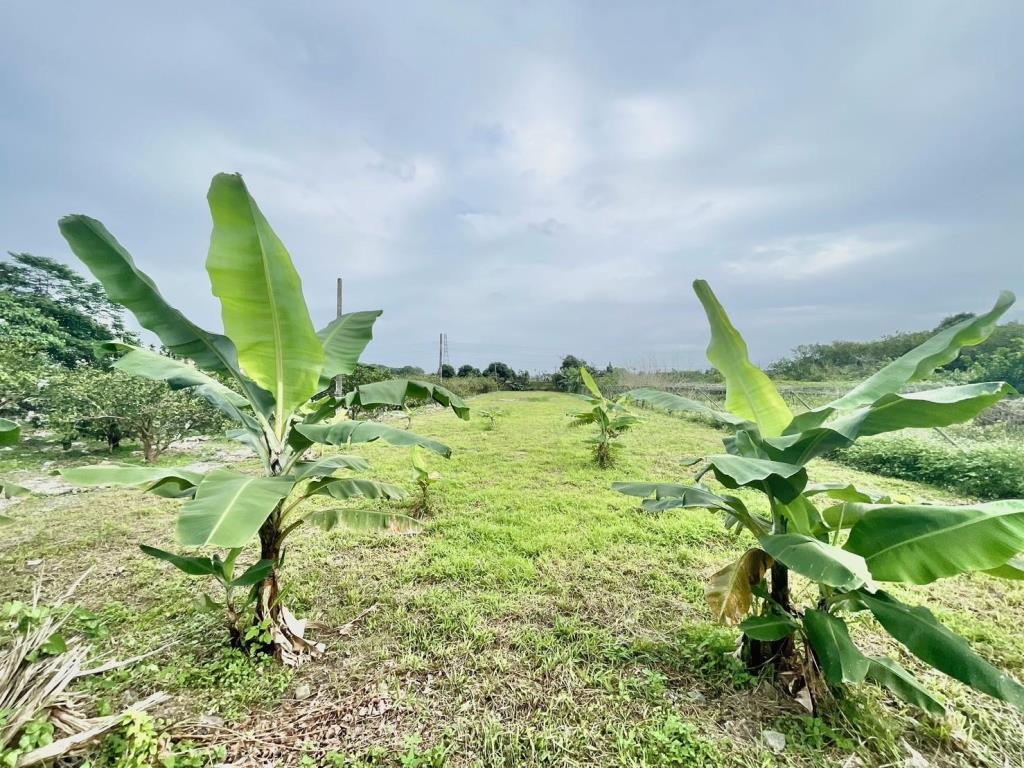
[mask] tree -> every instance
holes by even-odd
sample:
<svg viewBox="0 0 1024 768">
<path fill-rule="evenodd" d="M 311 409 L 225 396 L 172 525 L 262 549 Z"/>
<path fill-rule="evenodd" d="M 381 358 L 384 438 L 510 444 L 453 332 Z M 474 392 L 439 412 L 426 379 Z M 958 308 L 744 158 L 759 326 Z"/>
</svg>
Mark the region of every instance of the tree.
<svg viewBox="0 0 1024 768">
<path fill-rule="evenodd" d="M 566 355 L 563 359 L 558 370 L 552 376 L 552 385 L 556 390 L 571 393 L 579 393 L 584 389 L 585 385 L 581 372 L 584 368 L 588 368 L 588 363 L 584 360 L 573 355 Z"/>
<path fill-rule="evenodd" d="M 451 365 L 446 363 L 441 366 L 441 378 L 456 378 L 456 369 Z"/>
<path fill-rule="evenodd" d="M 397 379 L 358 386 L 336 399 L 333 377 L 353 373 L 381 311 L 346 313 L 315 331 L 291 257 L 256 204 L 239 175 L 219 174 L 213 178 L 208 195 L 213 224 L 207 267 L 213 292 L 220 300 L 225 334 L 203 330 L 166 302 L 152 282 L 100 222 L 78 214 L 60 220 L 61 234 L 115 300 L 128 308 L 141 325 L 157 335 L 172 358 L 127 344 L 112 345 L 120 355 L 113 368 L 200 394 L 239 426 L 231 435 L 257 451 L 262 469 L 256 476 L 229 469 L 216 469 L 206 474 L 170 468 L 99 466 L 63 470 L 65 477 L 79 484 L 137 485 L 155 493 L 184 500 L 175 528 L 181 546 L 219 548 L 227 555 L 181 555 L 145 546 L 144 551 L 192 575 L 215 579 L 223 588 L 223 605 L 234 642 L 266 650 L 285 663 L 296 663 L 302 654 L 320 649 L 304 637 L 304 625 L 287 608 L 279 582 L 283 555 L 293 531 L 310 522 L 327 529 L 352 521 L 390 523 L 392 512 L 306 505 L 308 499 L 391 499 L 405 496 L 399 487 L 351 475 L 369 469 L 366 460 L 345 453 L 307 461 L 306 450 L 314 444 L 347 445 L 378 440 L 405 447 L 418 445 L 448 457 L 450 449 L 435 441 L 383 424 L 344 418 L 347 407 L 402 406 L 408 398 L 431 399 L 468 419 L 469 408 L 447 389 L 425 382 Z M 256 541 L 259 559 L 243 570 L 238 559 Z M 225 376 L 237 390 L 224 385 L 215 376 Z"/>
<path fill-rule="evenodd" d="M 111 450 L 118 448 L 122 440 L 136 438 L 141 445 L 146 462 L 152 463 L 175 441 L 190 435 L 210 434 L 223 431 L 227 422 L 223 415 L 201 397 L 189 391 L 175 391 L 165 382 L 142 379 L 119 370 L 106 371 L 94 366 L 84 366 L 76 369 L 62 369 L 49 380 L 44 392 L 47 408 L 47 423 L 67 444 L 77 437 L 88 437 L 105 440 Z"/>
<path fill-rule="evenodd" d="M 473 366 L 468 364 L 460 366 L 456 375 L 461 378 L 476 377 L 481 376 L 481 371 Z"/>
<path fill-rule="evenodd" d="M 492 378 L 496 381 L 501 389 L 512 390 L 521 390 L 526 389 L 529 381 L 529 373 L 525 370 L 518 373 L 508 365 L 502 362 L 491 362 L 481 373 L 481 375 Z"/>
<path fill-rule="evenodd" d="M 100 285 L 86 280 L 72 269 L 50 258 L 23 253 L 10 253 L 11 262 L 0 262 L 0 324 L 9 338 L 19 341 L 34 351 L 42 351 L 60 365 L 71 366 L 93 359 L 93 344 L 113 340 L 133 341 L 134 337 L 124 329 L 122 308 L 111 302 Z"/>
<path fill-rule="evenodd" d="M 807 463 L 831 451 L 852 445 L 858 438 L 914 427 L 939 427 L 967 421 L 1014 391 L 1005 382 L 979 383 L 900 394 L 909 383 L 919 381 L 955 358 L 962 348 L 984 342 L 1015 297 L 1003 292 L 992 311 L 947 326 L 831 403 L 794 415 L 766 374 L 751 363 L 745 343 L 706 282 L 696 280 L 694 287 L 712 327 L 708 358 L 726 379 L 725 411 L 654 389 L 627 392 L 632 401 L 671 412 L 689 412 L 713 419 L 734 431 L 725 441 L 726 453 L 703 457 L 696 484 L 617 483 L 616 490 L 645 499 L 642 506 L 651 511 L 700 507 L 722 512 L 729 527 L 746 529 L 758 543 L 714 575 L 705 589 L 708 603 L 718 621 L 738 625 L 743 634 L 743 655 L 752 669 L 785 670 L 804 682 L 813 699 L 822 691 L 818 674 L 835 689 L 870 678 L 911 703 L 942 714 L 945 705 L 892 658 L 865 655 L 850 637 L 845 617 L 865 612 L 919 659 L 958 680 L 1024 710 L 1024 687 L 974 653 L 965 641 L 945 627 L 925 608 L 907 606 L 879 587 L 880 583 L 921 584 L 979 570 L 998 577 L 1024 579 L 1024 500 L 958 506 L 897 504 L 889 497 L 873 496 L 847 484 L 810 484 Z M 710 473 L 725 489 L 748 488 L 765 496 L 767 517 L 734 495 L 716 492 L 699 481 Z M 811 605 L 801 605 L 790 590 L 790 571 L 818 586 Z"/>
<path fill-rule="evenodd" d="M 344 377 L 344 384 L 347 389 L 355 388 L 361 385 L 387 380 L 392 377 L 389 369 L 383 366 L 369 364 L 357 363 L 352 372 Z"/>
<path fill-rule="evenodd" d="M 482 371 L 482 375 L 494 378 L 503 384 L 515 380 L 515 371 L 509 366 L 502 362 L 492 362 Z"/>
<path fill-rule="evenodd" d="M 32 417 L 41 406 L 41 387 L 58 368 L 45 353 L 22 338 L 13 338 L 0 345 L 0 413 L 16 418 L 25 415 Z"/>
</svg>

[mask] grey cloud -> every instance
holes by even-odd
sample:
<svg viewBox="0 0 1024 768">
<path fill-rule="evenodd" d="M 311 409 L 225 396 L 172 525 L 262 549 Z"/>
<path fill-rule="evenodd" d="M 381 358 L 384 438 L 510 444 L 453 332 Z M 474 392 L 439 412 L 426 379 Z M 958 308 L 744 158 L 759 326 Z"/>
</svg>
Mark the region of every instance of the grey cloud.
<svg viewBox="0 0 1024 768">
<path fill-rule="evenodd" d="M 206 288 L 203 262 L 210 227 L 203 197 L 210 175 L 221 170 L 241 170 L 299 266 L 318 322 L 333 311 L 333 277 L 345 275 L 350 308 L 383 307 L 385 314 L 369 356 L 382 362 L 432 364 L 437 332 L 447 331 L 455 363 L 504 359 L 517 367 L 550 368 L 567 351 L 618 364 L 700 365 L 707 332 L 689 286 L 694 277 L 710 278 L 761 361 L 800 343 L 926 325 L 956 310 L 984 308 L 1002 286 L 1022 290 L 1019 245 L 1024 239 L 1024 56 L 1018 43 L 1024 8 L 1016 2 L 924 2 L 724 7 L 652 2 L 620 5 L 529 1 L 521 3 L 187 3 L 165 8 L 138 3 L 5 5 L 0 10 L 0 164 L 0 222 L 4 247 L 72 258 L 55 230 L 58 216 L 78 210 L 102 218 L 177 303 L 208 325 L 218 324 L 218 307 Z"/>
</svg>

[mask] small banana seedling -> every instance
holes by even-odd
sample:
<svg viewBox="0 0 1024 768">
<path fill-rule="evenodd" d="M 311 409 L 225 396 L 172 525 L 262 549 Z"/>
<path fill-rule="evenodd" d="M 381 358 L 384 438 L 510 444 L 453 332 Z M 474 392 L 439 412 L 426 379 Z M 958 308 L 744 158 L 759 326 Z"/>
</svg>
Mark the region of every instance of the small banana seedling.
<svg viewBox="0 0 1024 768">
<path fill-rule="evenodd" d="M 613 464 L 613 451 L 618 447 L 613 441 L 642 420 L 629 412 L 621 399 L 613 401 L 603 395 L 593 377 L 586 368 L 581 367 L 579 371 L 582 381 L 591 395 L 577 395 L 589 404 L 589 409 L 572 415 L 571 426 L 595 425 L 598 431 L 595 436 L 586 441 L 594 445 L 595 460 L 600 468 L 607 468 Z"/>
<path fill-rule="evenodd" d="M 485 410 L 477 410 L 476 413 L 482 418 L 486 420 L 484 427 L 485 431 L 494 431 L 496 428 L 496 423 L 499 418 L 506 414 L 503 410 L 496 408 Z"/>
<path fill-rule="evenodd" d="M 419 498 L 414 511 L 418 515 L 429 511 L 429 489 L 442 478 L 440 474 L 430 470 L 426 463 L 424 454 L 419 446 L 413 446 L 411 450 L 412 478 L 419 491 Z"/>
<path fill-rule="evenodd" d="M 645 388 L 625 393 L 633 402 L 672 413 L 684 412 L 715 420 L 733 432 L 724 442 L 725 453 L 706 456 L 696 483 L 615 483 L 615 490 L 640 498 L 649 512 L 701 507 L 722 513 L 727 527 L 745 529 L 754 542 L 746 552 L 710 577 L 705 596 L 715 619 L 740 628 L 742 653 L 751 669 L 777 672 L 792 693 L 811 707 L 827 693 L 841 693 L 845 686 L 870 680 L 929 713 L 943 715 L 946 703 L 894 659 L 861 651 L 850 622 L 876 624 L 919 660 L 977 690 L 1024 709 L 1024 686 L 977 654 L 966 641 L 942 624 L 927 607 L 906 605 L 885 584 L 922 585 L 976 571 L 1007 579 L 1024 580 L 1024 500 L 1010 500 L 962 505 L 906 504 L 844 484 L 809 482 L 811 461 L 864 437 L 911 428 L 941 427 L 969 421 L 1015 390 L 1003 381 L 907 391 L 908 386 L 957 358 L 962 348 L 984 342 L 1015 299 L 1011 292 L 1002 293 L 992 310 L 946 327 L 834 401 L 794 415 L 770 378 L 750 361 L 747 346 L 706 282 L 698 279 L 693 286 L 712 328 L 707 357 L 727 381 L 724 410 L 670 393 Z M 764 503 L 759 511 L 726 490 L 742 488 L 761 493 Z M 708 473 L 727 491 L 722 493 L 698 481 Z M 791 590 L 791 578 L 802 588 Z"/>
</svg>

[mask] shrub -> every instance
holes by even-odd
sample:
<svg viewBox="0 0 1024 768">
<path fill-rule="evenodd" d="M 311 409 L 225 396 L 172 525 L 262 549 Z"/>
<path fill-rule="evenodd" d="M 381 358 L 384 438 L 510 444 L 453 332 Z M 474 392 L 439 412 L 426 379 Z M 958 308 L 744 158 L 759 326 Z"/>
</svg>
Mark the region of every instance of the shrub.
<svg viewBox="0 0 1024 768">
<path fill-rule="evenodd" d="M 1019 391 L 1024 393 L 1024 338 L 1017 338 L 1009 341 L 1007 346 L 994 350 L 986 355 L 978 356 L 967 371 L 967 376 L 971 381 L 994 380 L 1000 380 L 1005 381 Z"/>
<path fill-rule="evenodd" d="M 829 457 L 848 466 L 886 476 L 929 483 L 965 495 L 983 499 L 997 499 L 1018 498 L 1024 496 L 1024 449 L 1019 442 L 1007 440 L 983 443 L 968 443 L 961 449 L 935 440 L 902 435 L 866 440 L 833 454 Z"/>
<path fill-rule="evenodd" d="M 443 384 L 447 389 L 462 397 L 467 397 L 499 390 L 499 384 L 495 379 L 485 376 L 477 375 L 475 376 L 470 376 L 450 378 L 445 378 Z"/>
<path fill-rule="evenodd" d="M 175 391 L 165 382 L 146 380 L 118 370 L 105 371 L 90 365 L 75 369 L 62 369 L 49 380 L 44 392 L 47 414 L 46 422 L 67 444 L 79 436 L 105 440 L 112 450 L 119 447 L 122 440 L 134 438 L 140 442 L 146 462 L 154 462 L 172 442 L 191 435 L 222 433 L 229 421 L 200 396 L 188 391 Z"/>
</svg>

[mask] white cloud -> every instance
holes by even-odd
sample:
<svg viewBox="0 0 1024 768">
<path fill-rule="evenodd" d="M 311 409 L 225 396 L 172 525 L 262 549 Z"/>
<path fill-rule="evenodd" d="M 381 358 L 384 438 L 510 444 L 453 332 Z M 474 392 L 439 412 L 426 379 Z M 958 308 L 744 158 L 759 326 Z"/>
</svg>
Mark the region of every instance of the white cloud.
<svg viewBox="0 0 1024 768">
<path fill-rule="evenodd" d="M 678 100 L 670 97 L 649 95 L 634 95 L 615 100 L 610 106 L 607 129 L 610 149 L 627 159 L 642 160 L 659 160 L 675 155 L 692 140 L 693 127 L 685 117 Z"/>
<path fill-rule="evenodd" d="M 840 271 L 880 257 L 894 254 L 905 248 L 911 243 L 907 240 L 869 239 L 854 233 L 794 237 L 754 246 L 750 255 L 742 259 L 728 262 L 726 266 L 731 272 L 748 276 L 769 276 L 775 279 L 797 280 Z"/>
</svg>

